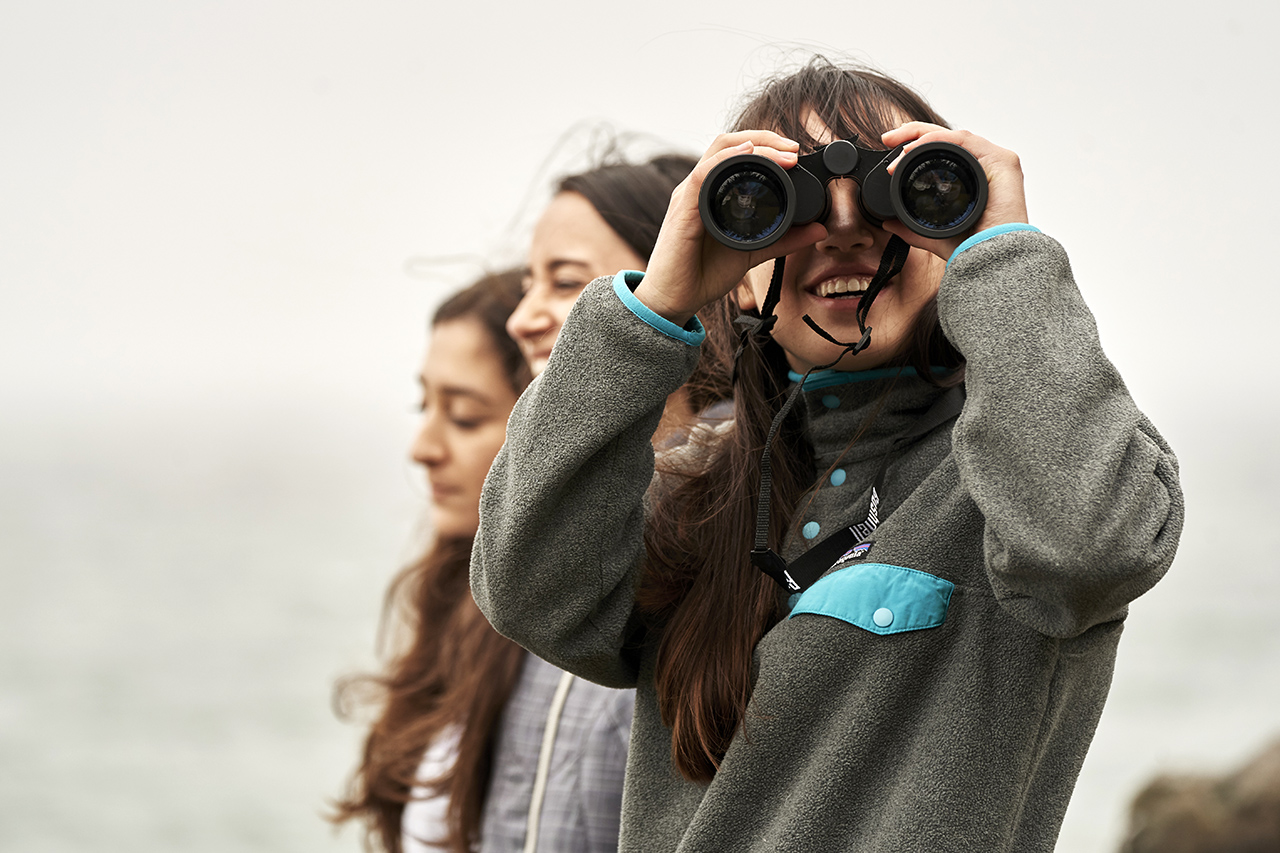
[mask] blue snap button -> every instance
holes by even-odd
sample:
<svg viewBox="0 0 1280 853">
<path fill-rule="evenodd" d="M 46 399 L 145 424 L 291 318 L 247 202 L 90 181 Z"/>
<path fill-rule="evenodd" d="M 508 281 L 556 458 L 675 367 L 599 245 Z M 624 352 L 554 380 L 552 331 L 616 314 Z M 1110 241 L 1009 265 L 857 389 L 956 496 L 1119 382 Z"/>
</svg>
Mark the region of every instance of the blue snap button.
<svg viewBox="0 0 1280 853">
<path fill-rule="evenodd" d="M 894 615 L 892 611 L 885 607 L 881 607 L 874 612 L 872 618 L 875 625 L 881 628 L 886 628 L 890 626 L 894 619 Z"/>
<path fill-rule="evenodd" d="M 831 485 L 836 486 L 842 485 L 845 481 L 847 476 L 845 470 L 838 468 L 831 473 L 830 480 Z"/>
<path fill-rule="evenodd" d="M 825 395 L 821 401 L 824 406 L 830 409 L 835 409 L 839 407 L 840 403 L 840 398 L 835 395 Z"/>
<path fill-rule="evenodd" d="M 807 539 L 813 539 L 820 533 L 820 524 L 812 521 L 805 524 L 802 529 L 803 536 Z"/>
</svg>

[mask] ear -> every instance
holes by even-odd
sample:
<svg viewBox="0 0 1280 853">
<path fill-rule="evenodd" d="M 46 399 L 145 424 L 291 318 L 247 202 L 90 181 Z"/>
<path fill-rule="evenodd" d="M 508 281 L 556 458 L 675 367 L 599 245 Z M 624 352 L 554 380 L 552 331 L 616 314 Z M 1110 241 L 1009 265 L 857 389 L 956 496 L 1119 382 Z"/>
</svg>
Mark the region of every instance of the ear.
<svg viewBox="0 0 1280 853">
<path fill-rule="evenodd" d="M 740 311 L 746 311 L 750 309 L 759 309 L 759 304 L 756 299 L 750 283 L 750 275 L 748 274 L 735 286 L 734 295 L 739 307 Z"/>
</svg>

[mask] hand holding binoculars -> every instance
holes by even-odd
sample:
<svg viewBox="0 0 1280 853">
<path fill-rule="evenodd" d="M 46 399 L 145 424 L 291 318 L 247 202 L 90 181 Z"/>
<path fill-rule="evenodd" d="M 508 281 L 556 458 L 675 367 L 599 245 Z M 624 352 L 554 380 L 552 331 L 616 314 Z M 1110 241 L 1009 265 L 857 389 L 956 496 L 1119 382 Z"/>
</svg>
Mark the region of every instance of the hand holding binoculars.
<svg viewBox="0 0 1280 853">
<path fill-rule="evenodd" d="M 928 142 L 911 149 L 891 175 L 886 170 L 902 151 L 902 145 L 889 151 L 861 148 L 852 140 L 838 140 L 798 159 L 797 165 L 787 171 L 766 157 L 753 154 L 736 155 L 715 166 L 702 185 L 699 198 L 700 217 L 711 236 L 728 247 L 746 251 L 764 248 L 780 239 L 791 227 L 826 219 L 831 205 L 826 185 L 836 177 L 850 177 L 858 183 L 857 202 L 861 216 L 874 225 L 896 218 L 917 234 L 935 238 L 950 238 L 974 227 L 985 208 L 988 190 L 985 172 L 974 156 L 960 146 L 945 142 Z"/>
</svg>

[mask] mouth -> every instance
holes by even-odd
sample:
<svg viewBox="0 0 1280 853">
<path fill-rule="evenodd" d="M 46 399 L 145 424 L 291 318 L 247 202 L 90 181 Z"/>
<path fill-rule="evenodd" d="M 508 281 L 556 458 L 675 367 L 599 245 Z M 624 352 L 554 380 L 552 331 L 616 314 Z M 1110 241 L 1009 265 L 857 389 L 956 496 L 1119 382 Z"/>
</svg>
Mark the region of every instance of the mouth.
<svg viewBox="0 0 1280 853">
<path fill-rule="evenodd" d="M 445 501 L 455 496 L 460 493 L 460 489 L 454 486 L 432 483 L 430 489 L 433 502 L 440 503 Z"/>
<path fill-rule="evenodd" d="M 859 300 L 867 290 L 873 275 L 869 274 L 855 274 L 829 276 L 805 289 L 811 295 L 822 299 L 837 300 Z"/>
<path fill-rule="evenodd" d="M 555 338 L 551 337 L 549 341 L 546 335 L 540 335 L 532 338 L 518 338 L 517 342 L 526 361 L 532 362 L 537 359 L 544 359 L 548 358 L 553 347 Z"/>
</svg>

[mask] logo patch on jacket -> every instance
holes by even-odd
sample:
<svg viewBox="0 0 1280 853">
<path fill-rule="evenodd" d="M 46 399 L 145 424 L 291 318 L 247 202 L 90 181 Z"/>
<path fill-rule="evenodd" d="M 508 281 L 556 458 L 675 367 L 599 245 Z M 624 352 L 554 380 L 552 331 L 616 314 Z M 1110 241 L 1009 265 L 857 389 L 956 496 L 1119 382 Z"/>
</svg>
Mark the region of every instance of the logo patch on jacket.
<svg viewBox="0 0 1280 853">
<path fill-rule="evenodd" d="M 845 564 L 864 559 L 867 555 L 873 544 L 874 543 L 862 543 L 848 550 L 831 565 L 832 569 Z"/>
</svg>

